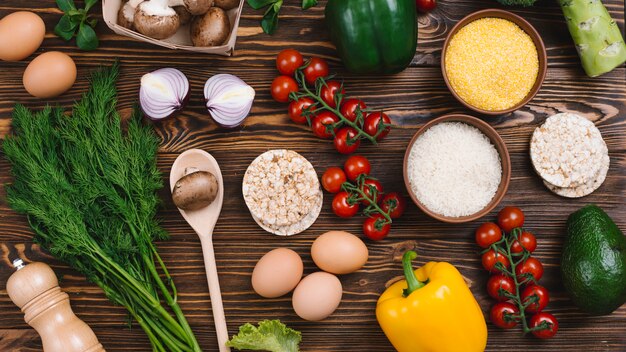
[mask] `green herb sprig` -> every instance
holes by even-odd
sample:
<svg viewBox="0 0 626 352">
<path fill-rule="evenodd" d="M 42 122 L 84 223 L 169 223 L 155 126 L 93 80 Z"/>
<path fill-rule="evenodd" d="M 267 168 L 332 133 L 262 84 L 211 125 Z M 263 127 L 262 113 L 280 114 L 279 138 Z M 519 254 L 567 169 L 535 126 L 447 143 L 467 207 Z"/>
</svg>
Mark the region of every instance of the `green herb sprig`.
<svg viewBox="0 0 626 352">
<path fill-rule="evenodd" d="M 261 21 L 261 26 L 264 32 L 268 34 L 273 34 L 278 26 L 278 19 L 279 13 L 283 4 L 283 0 L 247 0 L 247 2 L 253 9 L 258 10 L 267 7 L 267 8 Z M 317 5 L 317 0 L 302 0 L 302 9 L 305 10 Z"/>
<path fill-rule="evenodd" d="M 81 49 L 86 51 L 95 50 L 100 44 L 94 29 L 97 23 L 97 19 L 93 18 L 88 12 L 100 0 L 85 0 L 84 8 L 78 9 L 73 0 L 56 0 L 58 8 L 65 13 L 60 19 L 54 29 L 55 34 L 67 41 L 71 40 L 74 37 L 76 37 L 76 45 Z"/>
</svg>

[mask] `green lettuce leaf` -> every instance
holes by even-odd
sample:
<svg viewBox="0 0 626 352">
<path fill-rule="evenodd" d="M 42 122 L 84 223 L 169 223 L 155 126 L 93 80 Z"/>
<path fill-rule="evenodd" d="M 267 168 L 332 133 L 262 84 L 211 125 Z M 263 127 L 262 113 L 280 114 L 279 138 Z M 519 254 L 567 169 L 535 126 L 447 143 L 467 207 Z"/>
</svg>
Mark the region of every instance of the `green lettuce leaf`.
<svg viewBox="0 0 626 352">
<path fill-rule="evenodd" d="M 301 333 L 288 327 L 278 320 L 264 320 L 259 323 L 257 327 L 249 323 L 240 326 L 238 334 L 233 336 L 233 338 L 227 342 L 227 346 L 235 348 L 239 350 L 258 350 L 274 352 L 298 352 L 301 339 Z"/>
</svg>

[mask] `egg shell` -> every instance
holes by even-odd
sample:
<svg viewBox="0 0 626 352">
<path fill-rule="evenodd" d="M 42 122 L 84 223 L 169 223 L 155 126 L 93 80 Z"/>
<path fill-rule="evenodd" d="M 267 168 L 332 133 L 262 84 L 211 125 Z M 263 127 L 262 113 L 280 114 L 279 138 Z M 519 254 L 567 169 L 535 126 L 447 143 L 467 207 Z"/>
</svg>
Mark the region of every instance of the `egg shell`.
<svg viewBox="0 0 626 352">
<path fill-rule="evenodd" d="M 292 298 L 292 305 L 297 315 L 306 320 L 311 321 L 319 321 L 324 319 L 333 313 L 339 305 L 342 297 L 342 286 L 340 281 L 335 275 L 325 272 L 316 272 L 307 276 L 299 283 L 294 292 Z"/>
<path fill-rule="evenodd" d="M 35 58 L 27 67 L 23 76 L 23 84 L 28 93 L 39 98 L 49 98 L 57 96 L 63 93 L 72 87 L 76 79 L 77 72 L 75 63 L 71 57 L 64 53 L 56 51 L 50 51 L 42 54 Z"/>
<path fill-rule="evenodd" d="M 36 51 L 40 46 L 43 41 L 46 30 L 44 22 L 37 14 L 27 11 L 17 11 L 6 16 L 0 20 L 0 59 L 6 61 L 15 61 L 24 59 Z"/>
<path fill-rule="evenodd" d="M 368 249 L 364 242 L 356 236 L 350 233 L 343 231 L 329 231 L 319 236 L 313 243 L 311 249 L 311 256 L 316 265 L 321 269 L 327 272 L 340 275 L 343 274 L 348 274 L 358 270 L 368 261 Z"/>
<path fill-rule="evenodd" d="M 303 263 L 301 258 L 295 251 L 285 248 L 277 248 L 265 254 L 257 263 L 252 274 L 252 286 L 255 292 L 263 297 L 270 298 L 274 298 L 282 296 L 293 290 L 298 284 L 303 274 Z"/>
</svg>

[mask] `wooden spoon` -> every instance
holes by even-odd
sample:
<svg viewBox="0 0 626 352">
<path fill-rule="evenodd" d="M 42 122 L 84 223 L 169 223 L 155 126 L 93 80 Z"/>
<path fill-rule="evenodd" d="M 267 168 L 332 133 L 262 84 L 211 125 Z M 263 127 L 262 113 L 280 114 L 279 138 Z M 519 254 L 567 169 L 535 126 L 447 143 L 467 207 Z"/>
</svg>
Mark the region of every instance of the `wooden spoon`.
<svg viewBox="0 0 626 352">
<path fill-rule="evenodd" d="M 184 152 L 178 156 L 172 166 L 170 174 L 170 186 L 172 191 L 176 182 L 185 175 L 185 168 L 192 167 L 212 173 L 217 179 L 219 188 L 215 200 L 209 205 L 201 209 L 192 211 L 179 210 L 184 218 L 199 236 L 202 248 L 214 320 L 220 352 L 227 352 L 231 349 L 225 345 L 229 338 L 222 301 L 212 239 L 212 233 L 221 211 L 223 200 L 223 178 L 217 161 L 207 152 L 197 149 L 192 149 Z"/>
</svg>

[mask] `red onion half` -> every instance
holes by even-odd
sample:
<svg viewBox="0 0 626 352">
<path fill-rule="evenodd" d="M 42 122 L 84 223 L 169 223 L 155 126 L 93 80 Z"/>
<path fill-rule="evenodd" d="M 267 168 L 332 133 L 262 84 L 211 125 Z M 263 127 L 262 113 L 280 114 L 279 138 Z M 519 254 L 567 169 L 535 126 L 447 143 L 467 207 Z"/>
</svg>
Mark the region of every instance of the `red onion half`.
<svg viewBox="0 0 626 352">
<path fill-rule="evenodd" d="M 249 114 L 255 95 L 254 89 L 239 78 L 230 74 L 217 74 L 206 81 L 204 88 L 204 93 L 206 101 L 206 106 L 211 116 L 216 123 L 227 128 L 232 128 L 240 125 Z"/>
<path fill-rule="evenodd" d="M 189 97 L 189 82 L 186 76 L 179 70 L 172 68 L 163 68 L 144 75 L 141 79 L 140 96 L 140 105 L 145 115 L 153 120 L 159 120 L 173 116 L 183 109 L 186 104 Z"/>
</svg>

